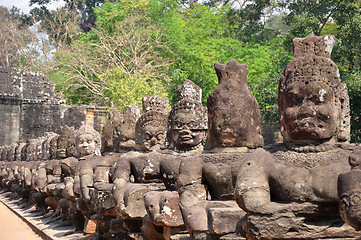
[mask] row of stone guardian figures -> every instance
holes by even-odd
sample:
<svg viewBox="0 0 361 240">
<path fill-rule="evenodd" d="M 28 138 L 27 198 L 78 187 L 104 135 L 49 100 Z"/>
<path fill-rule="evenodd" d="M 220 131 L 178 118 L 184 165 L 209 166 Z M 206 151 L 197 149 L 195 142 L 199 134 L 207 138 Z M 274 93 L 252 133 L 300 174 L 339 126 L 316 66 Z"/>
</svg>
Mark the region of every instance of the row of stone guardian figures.
<svg viewBox="0 0 361 240">
<path fill-rule="evenodd" d="M 258 105 L 247 85 L 248 67 L 233 60 L 225 64 L 214 64 L 220 85 L 208 96 L 207 109 L 201 105 L 202 90 L 190 80 L 178 87 L 178 101 L 168 113 L 166 98 L 144 96 L 142 114 L 135 105 L 128 106 L 124 114 L 119 111 L 111 111 L 101 135 L 92 128 L 91 123 L 85 121 L 79 129 L 63 126 L 60 133 L 49 133 L 43 137 L 2 147 L 0 153 L 1 186 L 6 191 L 11 191 L 22 197 L 23 201 L 36 205 L 38 212 L 63 224 L 72 224 L 76 231 L 82 231 L 99 239 L 147 239 L 151 240 L 186 239 L 359 239 L 361 235 L 357 232 L 361 227 L 361 158 L 359 145 L 349 143 L 350 133 L 349 101 L 346 84 L 340 80 L 337 66 L 330 57 L 335 40 L 334 36 L 311 36 L 293 39 L 294 55 L 281 76 L 278 97 L 280 127 L 284 142 L 264 146 Z"/>
</svg>

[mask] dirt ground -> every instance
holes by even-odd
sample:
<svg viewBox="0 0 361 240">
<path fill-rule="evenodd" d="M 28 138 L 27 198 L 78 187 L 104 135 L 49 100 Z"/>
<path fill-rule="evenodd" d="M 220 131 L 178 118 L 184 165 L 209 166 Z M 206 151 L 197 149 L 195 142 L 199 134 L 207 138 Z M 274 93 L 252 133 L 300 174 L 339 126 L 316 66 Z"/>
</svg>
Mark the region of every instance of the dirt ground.
<svg viewBox="0 0 361 240">
<path fill-rule="evenodd" d="M 34 232 L 32 230 L 25 222 L 10 210 L 1 202 L 0 203 L 0 240 L 42 240 L 42 238 Z"/>
</svg>

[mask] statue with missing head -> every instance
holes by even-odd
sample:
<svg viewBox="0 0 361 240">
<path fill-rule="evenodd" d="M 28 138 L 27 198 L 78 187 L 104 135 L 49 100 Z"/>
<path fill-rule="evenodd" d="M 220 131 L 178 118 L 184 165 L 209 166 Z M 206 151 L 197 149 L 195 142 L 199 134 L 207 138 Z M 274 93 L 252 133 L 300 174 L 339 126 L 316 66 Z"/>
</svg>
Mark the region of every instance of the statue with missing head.
<svg viewBox="0 0 361 240">
<path fill-rule="evenodd" d="M 239 205 L 247 214 L 243 222 L 243 227 L 247 234 L 247 239 L 280 239 L 351 238 L 355 236 L 354 232 L 342 222 L 338 212 L 337 177 L 348 170 L 347 161 L 352 149 L 357 146 L 348 143 L 350 126 L 349 105 L 346 84 L 340 80 L 337 66 L 330 58 L 331 51 L 335 42 L 334 36 L 315 36 L 311 34 L 304 38 L 297 38 L 293 40 L 294 48 L 294 57 L 284 71 L 280 79 L 278 100 L 279 106 L 279 120 L 284 141 L 282 144 L 275 144 L 263 149 L 259 149 L 246 157 L 241 165 L 238 175 L 235 194 Z"/>
</svg>

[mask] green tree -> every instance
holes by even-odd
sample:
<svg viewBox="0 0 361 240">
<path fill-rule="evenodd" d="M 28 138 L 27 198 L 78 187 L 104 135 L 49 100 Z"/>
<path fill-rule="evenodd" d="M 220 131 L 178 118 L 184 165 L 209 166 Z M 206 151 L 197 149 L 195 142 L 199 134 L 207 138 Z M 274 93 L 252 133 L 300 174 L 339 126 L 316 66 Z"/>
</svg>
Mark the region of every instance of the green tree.
<svg viewBox="0 0 361 240">
<path fill-rule="evenodd" d="M 99 21 L 96 28 L 94 28 L 88 33 L 82 35 L 79 40 L 73 42 L 70 49 L 59 51 L 56 55 L 57 71 L 54 71 L 52 77 L 57 82 L 59 91 L 63 93 L 66 99 L 71 103 L 83 103 L 107 106 L 116 106 L 123 109 L 127 104 L 133 103 L 137 104 L 141 102 L 141 98 L 146 94 L 157 94 L 162 96 L 166 95 L 165 87 L 168 81 L 167 72 L 169 62 L 159 54 L 159 49 L 166 47 L 161 41 L 162 35 L 157 26 L 145 20 L 146 16 L 139 14 L 133 14 L 125 18 L 115 20 L 113 25 L 109 25 L 108 22 L 103 20 L 107 17 L 101 14 L 104 12 L 99 10 Z M 122 2 L 124 8 L 130 6 L 126 3 Z"/>
</svg>

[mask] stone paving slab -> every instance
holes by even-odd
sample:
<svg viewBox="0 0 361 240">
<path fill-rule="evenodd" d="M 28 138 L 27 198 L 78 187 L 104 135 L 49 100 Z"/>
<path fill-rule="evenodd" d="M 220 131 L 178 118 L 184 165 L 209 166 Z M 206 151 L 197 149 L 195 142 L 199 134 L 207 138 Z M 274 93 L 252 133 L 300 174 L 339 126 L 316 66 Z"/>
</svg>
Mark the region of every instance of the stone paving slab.
<svg viewBox="0 0 361 240">
<path fill-rule="evenodd" d="M 44 215 L 38 215 L 39 213 L 35 211 L 37 209 L 33 206 L 29 205 L 27 206 L 23 204 L 21 200 L 16 194 L 10 192 L 6 192 L 0 191 L 0 201 L 19 217 L 29 225 L 36 233 L 46 240 L 86 240 L 95 239 L 95 236 L 91 235 L 86 236 L 82 233 L 78 232 L 74 232 L 72 226 L 65 226 L 61 227 L 57 226 L 61 223 L 61 220 L 55 220 L 49 217 L 44 217 Z"/>
</svg>

